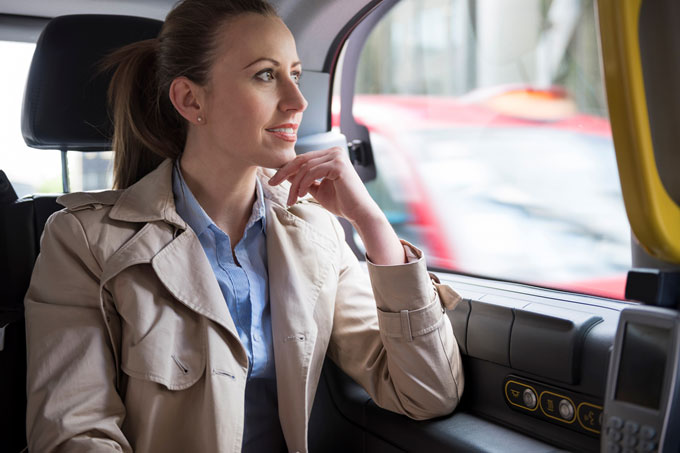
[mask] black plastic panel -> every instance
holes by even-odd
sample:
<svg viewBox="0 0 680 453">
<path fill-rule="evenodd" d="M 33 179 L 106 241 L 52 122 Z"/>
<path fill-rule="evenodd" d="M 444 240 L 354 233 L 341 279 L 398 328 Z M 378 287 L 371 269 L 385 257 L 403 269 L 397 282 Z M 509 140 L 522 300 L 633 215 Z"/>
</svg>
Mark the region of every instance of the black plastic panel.
<svg viewBox="0 0 680 453">
<path fill-rule="evenodd" d="M 517 300 L 491 295 L 484 295 L 481 301 L 477 300 L 471 301 L 471 307 L 467 331 L 467 353 L 472 356 L 508 366 L 510 365 L 510 340 L 514 317 L 513 310 L 527 304 Z"/>
<path fill-rule="evenodd" d="M 512 330 L 510 345 L 510 362 L 513 368 L 549 378 L 569 383 L 576 383 L 579 377 L 580 361 L 585 335 L 596 323 L 600 322 L 602 318 L 586 312 L 564 309 L 547 305 L 533 303 L 515 311 L 515 318 Z"/>
<path fill-rule="evenodd" d="M 448 312 L 448 315 L 451 321 L 452 327 L 461 353 L 467 354 L 467 330 L 470 312 L 470 301 L 467 299 L 463 299 L 458 304 L 454 310 Z"/>
</svg>

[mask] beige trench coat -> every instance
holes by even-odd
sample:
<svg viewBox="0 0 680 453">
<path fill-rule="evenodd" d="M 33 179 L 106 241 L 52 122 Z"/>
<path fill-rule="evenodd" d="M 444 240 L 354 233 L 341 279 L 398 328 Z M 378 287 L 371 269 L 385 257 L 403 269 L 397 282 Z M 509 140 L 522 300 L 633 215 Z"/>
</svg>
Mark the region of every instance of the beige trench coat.
<svg viewBox="0 0 680 453">
<path fill-rule="evenodd" d="M 167 161 L 128 190 L 64 195 L 59 201 L 67 208 L 49 218 L 25 303 L 28 357 L 28 401 L 27 430 L 30 451 L 101 452 L 240 452 L 242 442 L 244 395 L 248 365 L 247 357 L 215 277 L 196 235 L 176 213 L 171 185 L 171 161 Z M 325 354 L 366 389 L 378 405 L 419 420 L 451 413 L 464 390 L 460 356 L 448 317 L 443 314 L 440 296 L 454 302 L 455 292 L 437 290 L 422 260 L 402 266 L 369 266 L 370 281 L 347 245 L 337 219 L 309 199 L 286 208 L 286 188 L 265 185 L 266 235 L 272 323 L 280 418 L 288 450 L 306 452 L 308 421 Z M 268 180 L 264 170 L 258 177 Z"/>
</svg>

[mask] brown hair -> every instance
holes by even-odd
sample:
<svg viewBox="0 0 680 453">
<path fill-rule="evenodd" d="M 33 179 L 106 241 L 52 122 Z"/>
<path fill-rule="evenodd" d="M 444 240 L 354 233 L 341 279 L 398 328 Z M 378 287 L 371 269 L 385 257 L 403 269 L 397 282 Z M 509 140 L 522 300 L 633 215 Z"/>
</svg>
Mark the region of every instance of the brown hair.
<svg viewBox="0 0 680 453">
<path fill-rule="evenodd" d="M 200 85 L 206 84 L 217 46 L 217 37 L 221 25 L 227 20 L 246 13 L 254 13 L 266 16 L 278 16 L 272 6 L 264 0 L 180 0 L 167 16 L 158 38 L 134 43 L 115 51 L 104 63 L 104 68 L 116 68 L 111 81 L 108 94 L 114 125 L 113 146 L 114 152 L 114 188 L 121 189 L 129 187 L 155 168 L 166 158 L 177 159 L 183 150 L 186 141 L 187 123 L 175 109 L 169 98 L 169 88 L 175 78 L 183 76 Z"/>
</svg>

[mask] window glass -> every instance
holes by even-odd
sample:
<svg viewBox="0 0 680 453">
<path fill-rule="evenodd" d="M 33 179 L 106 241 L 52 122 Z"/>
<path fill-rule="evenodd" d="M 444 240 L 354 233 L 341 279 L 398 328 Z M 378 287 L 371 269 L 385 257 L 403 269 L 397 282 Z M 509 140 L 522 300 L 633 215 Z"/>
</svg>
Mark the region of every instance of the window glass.
<svg viewBox="0 0 680 453">
<path fill-rule="evenodd" d="M 113 183 L 113 151 L 107 151 L 105 152 L 90 152 L 86 153 L 78 152 L 68 152 L 69 175 L 71 191 L 82 191 L 110 189 Z"/>
<path fill-rule="evenodd" d="M 62 193 L 62 177 L 61 154 L 59 150 L 38 150 L 30 148 L 25 144 L 21 132 L 21 111 L 25 85 L 35 45 L 31 43 L 0 41 L 0 58 L 6 63 L 0 73 L 0 83 L 4 88 L 2 108 L 0 110 L 0 169 L 6 173 L 19 197 L 35 193 Z M 93 153 L 68 152 L 69 174 L 72 191 L 105 189 L 111 187 L 112 173 L 110 161 L 112 157 L 110 152 Z"/>
<path fill-rule="evenodd" d="M 357 121 L 369 127 L 379 178 L 366 184 L 400 235 L 426 251 L 429 265 L 479 275 L 622 298 L 630 262 L 630 230 L 623 205 L 600 68 L 593 0 L 402 0 L 375 27 L 364 48 L 358 65 L 353 112 Z"/>
</svg>

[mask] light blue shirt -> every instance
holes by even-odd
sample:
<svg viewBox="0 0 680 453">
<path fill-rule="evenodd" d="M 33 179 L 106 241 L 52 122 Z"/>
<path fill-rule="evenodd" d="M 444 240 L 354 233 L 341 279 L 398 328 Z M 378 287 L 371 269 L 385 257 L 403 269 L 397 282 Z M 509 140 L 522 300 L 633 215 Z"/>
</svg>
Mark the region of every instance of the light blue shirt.
<svg viewBox="0 0 680 453">
<path fill-rule="evenodd" d="M 177 212 L 187 223 L 196 234 L 208 258 L 237 330 L 240 340 L 248 355 L 249 369 L 245 398 L 245 420 L 242 452 L 270 452 L 285 451 L 285 443 L 279 421 L 269 299 L 266 242 L 266 222 L 264 200 L 260 181 L 256 182 L 256 199 L 244 231 L 244 236 L 234 247 L 237 263 L 233 258 L 229 236 L 218 227 L 204 211 L 191 192 L 183 178 L 177 163 L 173 172 L 173 190 Z"/>
</svg>

